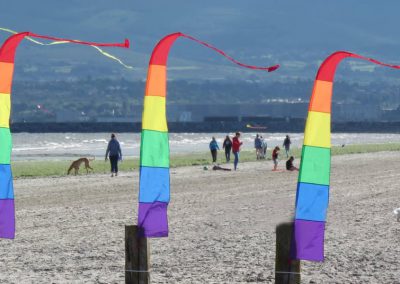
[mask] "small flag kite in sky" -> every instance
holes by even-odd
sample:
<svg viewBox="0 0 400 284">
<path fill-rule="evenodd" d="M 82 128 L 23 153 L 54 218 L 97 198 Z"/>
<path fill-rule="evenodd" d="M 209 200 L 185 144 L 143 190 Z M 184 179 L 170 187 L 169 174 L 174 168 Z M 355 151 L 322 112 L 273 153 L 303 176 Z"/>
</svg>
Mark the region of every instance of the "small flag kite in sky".
<svg viewBox="0 0 400 284">
<path fill-rule="evenodd" d="M 56 40 L 48 43 L 46 43 L 33 39 L 32 36 L 26 36 L 25 38 L 30 41 L 36 44 L 44 46 L 57 45 L 61 44 L 76 43 L 89 45 L 95 49 L 104 56 L 116 61 L 123 66 L 128 69 L 133 69 L 133 67 L 126 64 L 120 59 L 113 55 L 105 51 L 98 46 L 106 46 L 104 45 L 95 45 L 88 42 L 83 42 L 78 40 L 60 39 L 56 39 L 52 37 L 43 36 L 37 35 L 34 36 L 34 37 L 51 40 Z M 15 34 L 19 33 L 10 29 L 0 27 L 0 30 L 3 31 L 14 34 Z M 128 49 L 129 47 L 129 42 L 126 38 L 124 44 Z"/>
</svg>

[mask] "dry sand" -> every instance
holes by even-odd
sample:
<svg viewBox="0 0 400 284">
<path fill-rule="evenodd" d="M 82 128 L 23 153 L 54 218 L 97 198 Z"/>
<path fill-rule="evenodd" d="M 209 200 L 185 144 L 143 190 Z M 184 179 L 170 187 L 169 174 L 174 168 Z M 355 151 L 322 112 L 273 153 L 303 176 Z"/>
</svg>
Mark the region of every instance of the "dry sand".
<svg viewBox="0 0 400 284">
<path fill-rule="evenodd" d="M 272 162 L 240 163 L 238 172 L 206 171 L 199 167 L 191 167 L 172 169 L 172 197 L 169 212 L 171 237 L 151 240 L 152 283 L 274 283 L 275 227 L 279 222 L 289 220 L 293 211 L 297 178 L 297 173 L 283 172 L 271 172 Z M 22 179 L 15 180 L 17 215 L 17 234 L 15 240 L 0 240 L 0 283 L 124 283 L 124 225 L 135 224 L 138 189 L 138 173 L 134 171 L 112 179 L 107 175 L 84 175 L 75 177 Z M 400 225 L 393 213 L 394 208 L 400 207 L 399 154 L 395 152 L 339 156 L 333 156 L 330 203 L 326 236 L 326 261 L 322 263 L 302 263 L 302 283 L 400 283 Z"/>
</svg>

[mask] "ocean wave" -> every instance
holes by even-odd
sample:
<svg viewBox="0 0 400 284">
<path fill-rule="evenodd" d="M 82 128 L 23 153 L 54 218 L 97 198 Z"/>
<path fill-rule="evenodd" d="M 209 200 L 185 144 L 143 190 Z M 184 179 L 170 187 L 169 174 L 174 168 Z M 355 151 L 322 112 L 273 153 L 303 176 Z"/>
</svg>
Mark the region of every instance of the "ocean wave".
<svg viewBox="0 0 400 284">
<path fill-rule="evenodd" d="M 18 133 L 13 135 L 13 158 L 22 159 L 60 158 L 83 156 L 89 156 L 104 157 L 110 133 L 52 133 L 40 134 Z M 221 148 L 226 133 L 170 133 L 170 150 L 172 154 L 208 151 L 208 145 L 212 137 L 215 137 Z M 331 135 L 332 145 L 400 142 L 400 134 L 348 133 L 334 133 Z M 120 143 L 124 156 L 129 157 L 138 157 L 140 152 L 140 134 L 136 133 L 122 133 L 116 135 Z M 283 141 L 287 133 L 258 133 L 265 138 L 269 148 L 282 145 Z M 243 133 L 241 138 L 245 150 L 253 149 L 254 139 L 257 133 Z M 300 147 L 303 142 L 303 133 L 289 133 L 293 147 Z"/>
</svg>

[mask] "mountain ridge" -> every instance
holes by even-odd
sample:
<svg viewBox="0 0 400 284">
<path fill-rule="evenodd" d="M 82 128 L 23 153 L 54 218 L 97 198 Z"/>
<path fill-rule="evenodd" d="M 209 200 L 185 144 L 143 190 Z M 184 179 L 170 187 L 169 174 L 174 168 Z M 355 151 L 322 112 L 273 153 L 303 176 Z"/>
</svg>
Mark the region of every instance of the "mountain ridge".
<svg viewBox="0 0 400 284">
<path fill-rule="evenodd" d="M 275 73 L 266 75 L 256 71 L 248 71 L 237 67 L 207 50 L 182 39 L 172 48 L 169 63 L 170 67 L 182 67 L 182 71 L 170 72 L 171 78 L 193 79 L 200 78 L 210 79 L 217 78 L 247 79 L 253 77 L 259 80 L 292 80 L 313 78 L 319 65 L 324 58 L 336 50 L 347 50 L 394 64 L 398 57 L 400 31 L 397 27 L 397 12 L 400 7 L 400 2 L 388 0 L 383 4 L 375 1 L 339 0 L 330 2 L 314 0 L 296 1 L 259 0 L 245 1 L 206 1 L 196 2 L 179 0 L 175 1 L 154 1 L 150 2 L 121 0 L 113 2 L 102 0 L 72 0 L 67 2 L 44 0 L 39 2 L 15 0 L 7 3 L 0 12 L 1 26 L 21 31 L 28 30 L 38 33 L 56 36 L 104 42 L 118 42 L 127 37 L 132 41 L 131 50 L 106 49 L 111 53 L 115 54 L 135 68 L 132 72 L 125 70 L 117 64 L 99 56 L 93 51 L 83 47 L 61 46 L 49 48 L 37 47 L 25 42 L 18 52 L 17 59 L 16 78 L 27 79 L 33 74 L 25 71 L 33 66 L 47 66 L 50 71 L 54 66 L 60 68 L 71 64 L 77 69 L 82 65 L 86 66 L 86 71 L 62 73 L 39 71 L 34 77 L 43 80 L 89 76 L 120 76 L 133 79 L 145 79 L 147 64 L 153 47 L 164 35 L 178 31 L 182 31 L 214 45 L 239 60 L 249 64 L 267 66 L 280 63 L 283 67 Z M 372 72 L 353 71 L 355 79 L 376 80 L 375 68 Z M 350 64 L 345 62 L 339 70 L 338 78 L 348 80 L 347 71 L 355 68 Z M 0 33 L 2 41 L 9 35 Z M 388 76 L 395 81 L 397 75 Z M 369 63 L 356 63 L 364 66 Z M 97 69 L 102 72 L 90 71 Z"/>
</svg>

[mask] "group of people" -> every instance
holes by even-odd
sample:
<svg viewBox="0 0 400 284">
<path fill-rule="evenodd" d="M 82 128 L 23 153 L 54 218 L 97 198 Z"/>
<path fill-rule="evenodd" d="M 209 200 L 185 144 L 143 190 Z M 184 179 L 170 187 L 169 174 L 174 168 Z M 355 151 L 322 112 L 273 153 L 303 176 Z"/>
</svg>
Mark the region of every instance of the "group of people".
<svg viewBox="0 0 400 284">
<path fill-rule="evenodd" d="M 223 142 L 222 146 L 225 152 L 225 157 L 227 164 L 230 160 L 230 153 L 232 152 L 234 156 L 234 170 L 237 170 L 237 166 L 239 162 L 239 158 L 240 148 L 243 143 L 239 140 L 240 136 L 240 132 L 236 132 L 234 137 L 231 139 L 228 134 Z M 257 134 L 254 143 L 254 147 L 256 150 L 256 158 L 257 160 L 266 158 L 267 148 L 267 143 L 261 135 Z M 289 171 L 298 171 L 298 168 L 293 165 L 294 157 L 292 156 L 289 157 L 290 152 L 291 142 L 289 135 L 287 135 L 283 142 L 283 146 L 285 150 L 287 160 L 286 163 L 286 169 Z M 217 154 L 220 149 L 216 140 L 213 136 L 209 146 L 211 152 L 213 164 L 217 162 Z M 280 149 L 277 145 L 272 152 L 272 160 L 274 164 L 273 171 L 277 171 L 279 154 Z"/>
<path fill-rule="evenodd" d="M 122 160 L 122 153 L 120 145 L 115 135 L 116 134 L 111 134 L 111 139 L 108 144 L 105 156 L 105 161 L 109 158 L 111 166 L 111 177 L 118 175 L 118 161 Z M 236 132 L 232 140 L 228 134 L 223 142 L 222 147 L 224 149 L 226 162 L 230 162 L 231 152 L 234 154 L 234 170 L 236 170 L 239 162 L 239 157 L 240 149 L 243 143 L 240 140 L 241 132 Z M 266 158 L 267 147 L 267 143 L 261 135 L 257 134 L 254 142 L 254 146 L 256 150 L 256 158 L 257 160 Z M 293 165 L 294 157 L 292 156 L 289 157 L 291 141 L 289 136 L 287 134 L 282 145 L 285 149 L 287 161 L 286 162 L 286 169 L 290 171 L 295 171 L 299 169 Z M 215 137 L 212 137 L 209 147 L 212 157 L 213 164 L 217 162 L 217 151 L 220 150 Z M 273 171 L 277 171 L 278 161 L 280 148 L 277 145 L 272 152 L 272 160 L 274 164 Z"/>
<path fill-rule="evenodd" d="M 254 146 L 256 150 L 256 158 L 257 160 L 266 158 L 267 147 L 267 143 L 266 141 L 261 135 L 257 134 L 254 142 Z"/>
<path fill-rule="evenodd" d="M 234 157 L 234 170 L 236 170 L 239 162 L 239 156 L 240 148 L 243 143 L 239 140 L 240 136 L 240 132 L 236 132 L 234 138 L 233 136 L 232 140 L 228 134 L 223 142 L 223 146 L 222 146 L 225 152 L 225 156 L 226 162 L 230 162 L 230 156 L 231 152 L 233 153 Z M 209 148 L 211 152 L 213 163 L 217 163 L 217 151 L 220 150 L 217 142 L 214 136 L 212 139 L 209 145 Z"/>
</svg>

